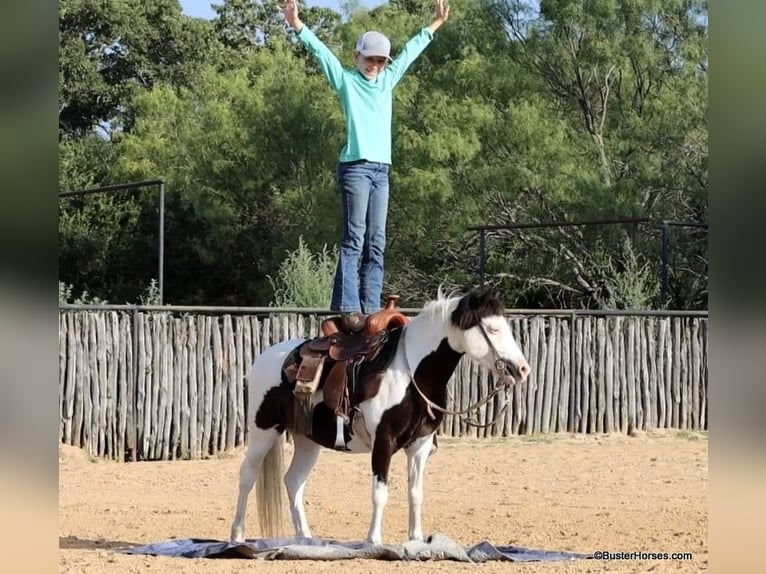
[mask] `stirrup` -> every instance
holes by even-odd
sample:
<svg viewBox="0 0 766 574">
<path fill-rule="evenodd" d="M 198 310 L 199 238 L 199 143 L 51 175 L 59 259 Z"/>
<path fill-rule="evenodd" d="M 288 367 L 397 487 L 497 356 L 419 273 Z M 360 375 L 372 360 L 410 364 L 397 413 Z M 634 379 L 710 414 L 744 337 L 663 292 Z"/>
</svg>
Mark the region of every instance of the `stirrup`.
<svg viewBox="0 0 766 574">
<path fill-rule="evenodd" d="M 336 435 L 334 447 L 337 450 L 348 451 L 344 438 L 344 431 L 345 417 L 340 415 L 336 415 Z"/>
</svg>

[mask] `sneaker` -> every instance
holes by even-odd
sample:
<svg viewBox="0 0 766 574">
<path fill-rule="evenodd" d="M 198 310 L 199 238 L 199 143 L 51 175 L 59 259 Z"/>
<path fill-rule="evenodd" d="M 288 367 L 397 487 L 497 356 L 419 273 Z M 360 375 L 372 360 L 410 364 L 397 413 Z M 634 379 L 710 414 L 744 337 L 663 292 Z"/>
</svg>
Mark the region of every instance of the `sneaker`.
<svg viewBox="0 0 766 574">
<path fill-rule="evenodd" d="M 355 312 L 351 313 L 344 313 L 341 317 L 341 324 L 343 329 L 351 333 L 356 333 L 364 330 L 367 316 L 359 312 Z"/>
</svg>

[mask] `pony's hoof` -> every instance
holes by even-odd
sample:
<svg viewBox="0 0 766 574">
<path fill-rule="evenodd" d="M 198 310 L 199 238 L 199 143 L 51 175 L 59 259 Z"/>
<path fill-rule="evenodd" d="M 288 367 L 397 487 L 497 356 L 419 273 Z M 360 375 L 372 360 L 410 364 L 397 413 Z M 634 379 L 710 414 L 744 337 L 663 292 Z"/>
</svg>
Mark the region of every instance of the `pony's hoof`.
<svg viewBox="0 0 766 574">
<path fill-rule="evenodd" d="M 382 543 L 382 536 L 368 536 L 367 541 L 372 544 L 375 545 L 381 545 Z"/>
</svg>

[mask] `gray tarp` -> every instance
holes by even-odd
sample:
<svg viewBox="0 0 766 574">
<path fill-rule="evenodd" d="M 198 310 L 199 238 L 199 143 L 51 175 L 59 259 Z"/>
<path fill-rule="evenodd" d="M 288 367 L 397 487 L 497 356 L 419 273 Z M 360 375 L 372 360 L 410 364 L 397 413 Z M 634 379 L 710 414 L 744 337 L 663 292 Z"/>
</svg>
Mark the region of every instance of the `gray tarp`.
<svg viewBox="0 0 766 574">
<path fill-rule="evenodd" d="M 411 541 L 400 544 L 374 545 L 368 542 L 346 542 L 330 539 L 308 538 L 290 538 L 256 539 L 237 544 L 229 542 L 204 539 L 191 539 L 173 540 L 118 550 L 122 553 L 200 558 L 252 558 L 268 560 L 335 560 L 354 559 L 407 560 L 450 560 L 466 562 L 484 562 L 492 560 L 519 561 L 557 561 L 590 558 L 589 554 L 531 549 L 515 546 L 497 546 L 485 541 L 470 547 L 463 547 L 445 535 L 436 533 L 423 542 Z"/>
</svg>

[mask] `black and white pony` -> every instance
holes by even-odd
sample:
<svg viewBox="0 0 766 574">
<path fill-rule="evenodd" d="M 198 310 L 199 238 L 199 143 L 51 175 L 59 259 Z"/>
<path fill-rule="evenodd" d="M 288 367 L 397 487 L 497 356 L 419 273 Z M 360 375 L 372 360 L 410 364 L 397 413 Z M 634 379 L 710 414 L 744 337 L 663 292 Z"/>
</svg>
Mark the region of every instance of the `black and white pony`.
<svg viewBox="0 0 766 574">
<path fill-rule="evenodd" d="M 446 407 L 446 386 L 463 354 L 477 361 L 506 383 L 523 382 L 531 370 L 511 331 L 501 301 L 490 293 L 475 290 L 463 296 L 445 297 L 441 293 L 404 327 L 395 339 L 396 347 L 376 394 L 358 405 L 364 427 L 346 430 L 348 452 L 371 452 L 373 512 L 366 540 L 375 544 L 382 544 L 382 518 L 387 499 L 390 461 L 395 452 L 403 448 L 407 456 L 409 516 L 408 537 L 412 540 L 423 540 L 421 513 L 425 467 L 443 413 L 428 404 Z M 231 534 L 232 542 L 244 542 L 245 520 L 248 496 L 258 477 L 256 492 L 258 516 L 263 536 L 277 536 L 281 521 L 284 430 L 289 429 L 294 440 L 294 455 L 283 480 L 289 497 L 289 509 L 297 537 L 312 537 L 303 505 L 304 486 L 323 446 L 332 448 L 336 433 L 335 416 L 322 402 L 321 390 L 316 391 L 312 438 L 296 434 L 292 428 L 294 405 L 293 386 L 282 378 L 282 368 L 287 356 L 305 339 L 293 339 L 270 347 L 257 357 L 248 376 L 248 448 L 240 469 L 239 494 Z"/>
</svg>

